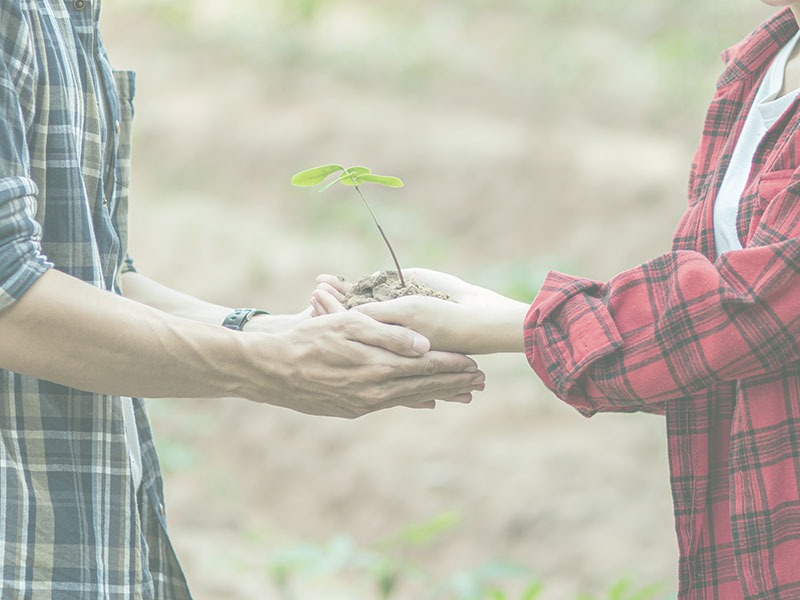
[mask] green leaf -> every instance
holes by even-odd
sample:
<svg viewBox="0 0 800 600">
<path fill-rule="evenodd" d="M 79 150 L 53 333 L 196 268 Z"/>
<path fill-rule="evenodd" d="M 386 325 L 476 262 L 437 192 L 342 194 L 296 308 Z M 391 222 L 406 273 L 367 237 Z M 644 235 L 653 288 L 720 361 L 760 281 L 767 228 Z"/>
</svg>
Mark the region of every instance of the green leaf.
<svg viewBox="0 0 800 600">
<path fill-rule="evenodd" d="M 304 170 L 294 175 L 291 180 L 292 185 L 305 187 L 317 185 L 321 183 L 330 175 L 333 173 L 345 170 L 343 166 L 332 164 L 314 167 Z"/>
<path fill-rule="evenodd" d="M 393 176 L 387 176 L 372 174 L 358 176 L 359 182 L 368 182 L 377 183 L 386 187 L 399 188 L 404 185 L 401 179 Z"/>
</svg>

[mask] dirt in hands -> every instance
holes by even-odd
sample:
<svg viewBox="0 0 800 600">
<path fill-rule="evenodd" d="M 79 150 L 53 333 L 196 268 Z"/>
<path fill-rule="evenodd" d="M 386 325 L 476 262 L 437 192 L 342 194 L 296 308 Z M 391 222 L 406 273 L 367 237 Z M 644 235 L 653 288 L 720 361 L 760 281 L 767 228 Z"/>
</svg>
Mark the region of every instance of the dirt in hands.
<svg viewBox="0 0 800 600">
<path fill-rule="evenodd" d="M 355 284 L 349 294 L 345 296 L 344 305 L 348 310 L 356 306 L 374 302 L 379 302 L 412 295 L 427 296 L 448 300 L 452 300 L 447 294 L 433 289 L 421 283 L 411 280 L 406 281 L 406 285 L 402 286 L 396 271 L 381 271 L 364 277 Z"/>
</svg>

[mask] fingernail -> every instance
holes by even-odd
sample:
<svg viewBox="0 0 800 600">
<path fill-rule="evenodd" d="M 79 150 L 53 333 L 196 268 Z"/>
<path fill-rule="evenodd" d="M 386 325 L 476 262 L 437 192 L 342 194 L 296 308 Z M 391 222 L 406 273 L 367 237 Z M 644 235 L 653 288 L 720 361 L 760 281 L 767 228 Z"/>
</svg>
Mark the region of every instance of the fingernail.
<svg viewBox="0 0 800 600">
<path fill-rule="evenodd" d="M 412 347 L 414 351 L 420 354 L 426 353 L 430 349 L 430 345 L 429 341 L 425 338 L 421 336 L 414 334 L 413 338 Z"/>
</svg>

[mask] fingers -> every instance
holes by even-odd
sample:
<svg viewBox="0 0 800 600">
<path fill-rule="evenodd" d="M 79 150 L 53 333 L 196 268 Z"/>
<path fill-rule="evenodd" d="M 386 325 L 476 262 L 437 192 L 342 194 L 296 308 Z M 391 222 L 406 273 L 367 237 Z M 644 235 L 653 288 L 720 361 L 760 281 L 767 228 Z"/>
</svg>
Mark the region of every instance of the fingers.
<svg viewBox="0 0 800 600">
<path fill-rule="evenodd" d="M 373 319 L 386 324 L 407 324 L 409 315 L 416 314 L 414 308 L 422 299 L 418 297 L 411 296 L 407 296 L 387 301 L 370 303 L 354 307 L 352 310 L 366 315 Z"/>
<path fill-rule="evenodd" d="M 472 384 L 450 389 L 442 389 L 436 396 L 436 401 L 430 400 L 430 394 L 413 394 L 409 396 L 398 396 L 384 402 L 381 408 L 387 408 L 393 406 L 404 406 L 412 408 L 434 408 L 437 401 L 443 401 L 456 403 L 467 404 L 472 401 L 474 392 L 479 392 L 485 390 L 485 384 L 482 374 L 479 374 Z M 411 381 L 406 381 L 404 385 L 410 385 Z M 415 382 L 421 385 L 424 382 Z"/>
<path fill-rule="evenodd" d="M 318 316 L 326 314 L 345 313 L 346 309 L 341 302 L 336 296 L 340 294 L 325 284 L 323 284 L 312 293 L 311 302 L 313 316 Z"/>
<path fill-rule="evenodd" d="M 318 284 L 317 290 L 322 290 L 326 292 L 334 298 L 340 303 L 344 303 L 347 297 L 340 290 L 333 286 L 325 282 L 319 283 Z"/>
<path fill-rule="evenodd" d="M 327 274 L 322 274 L 316 277 L 317 284 L 326 284 L 335 290 L 340 295 L 348 294 L 352 289 L 353 285 L 340 277 Z M 341 296 L 340 301 L 344 299 Z"/>
<path fill-rule="evenodd" d="M 450 398 L 445 399 L 446 401 L 467 404 L 472 401 L 473 397 L 471 393 L 465 393 L 463 394 L 459 394 Z M 479 391 L 481 390 L 476 390 Z"/>
<path fill-rule="evenodd" d="M 410 408 L 421 409 L 436 409 L 436 400 L 430 400 L 428 401 L 422 402 L 418 404 L 412 405 L 405 405 Z"/>
<path fill-rule="evenodd" d="M 360 342 L 366 345 L 382 348 L 392 353 L 405 357 L 417 358 L 429 351 L 431 346 L 427 338 L 411 330 L 398 326 L 385 324 L 370 318 L 358 312 L 348 311 L 347 316 L 351 317 L 348 324 L 348 332 L 352 340 Z M 478 369 L 473 360 L 462 357 L 470 363 L 462 361 L 456 368 L 462 370 L 470 367 Z"/>
<path fill-rule="evenodd" d="M 462 401 L 474 392 L 485 390 L 485 374 L 480 371 L 470 372 L 449 372 L 432 375 L 421 375 L 395 378 L 387 380 L 382 383 L 384 401 L 393 404 L 414 404 L 433 399 Z"/>
</svg>

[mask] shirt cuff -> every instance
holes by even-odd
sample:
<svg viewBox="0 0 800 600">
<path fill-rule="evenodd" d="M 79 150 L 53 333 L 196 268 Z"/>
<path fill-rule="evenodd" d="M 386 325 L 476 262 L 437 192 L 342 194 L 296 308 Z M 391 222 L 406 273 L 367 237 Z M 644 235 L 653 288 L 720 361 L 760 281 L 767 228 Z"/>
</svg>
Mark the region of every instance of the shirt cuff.
<svg viewBox="0 0 800 600">
<path fill-rule="evenodd" d="M 526 355 L 531 366 L 543 381 L 557 396 L 571 405 L 586 416 L 590 416 L 598 410 L 591 401 L 582 394 L 581 378 L 594 363 L 622 347 L 623 340 L 602 297 L 603 286 L 600 282 L 572 277 L 551 271 L 546 278 L 541 290 L 532 303 L 525 320 L 525 337 Z"/>
</svg>

